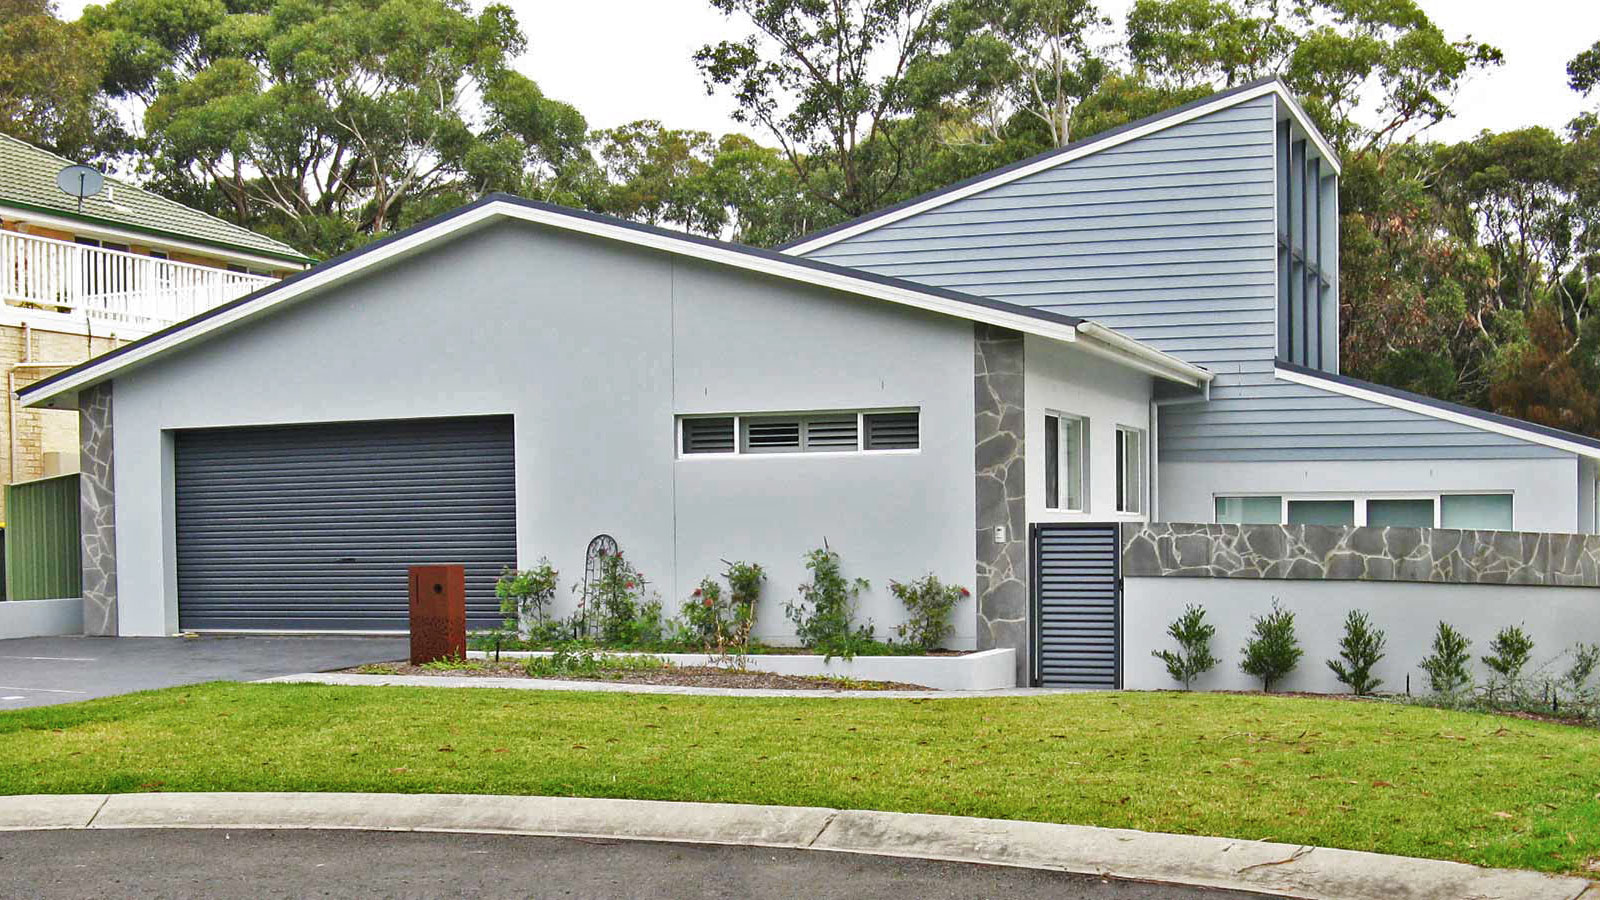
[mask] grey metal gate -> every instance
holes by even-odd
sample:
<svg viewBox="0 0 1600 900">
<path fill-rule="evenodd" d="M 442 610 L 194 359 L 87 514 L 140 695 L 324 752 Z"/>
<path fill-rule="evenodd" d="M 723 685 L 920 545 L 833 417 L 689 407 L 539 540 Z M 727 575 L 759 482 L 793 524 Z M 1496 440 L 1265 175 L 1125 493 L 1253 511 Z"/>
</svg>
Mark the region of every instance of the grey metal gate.
<svg viewBox="0 0 1600 900">
<path fill-rule="evenodd" d="M 1039 524 L 1032 527 L 1032 569 L 1034 592 L 1034 681 L 1041 686 L 1101 688 L 1113 689 L 1121 687 L 1121 586 L 1119 533 L 1117 524 Z"/>
<path fill-rule="evenodd" d="M 516 562 L 514 450 L 510 416 L 178 431 L 175 440 L 176 549 L 179 622 L 183 629 L 342 630 L 406 630 L 408 615 L 408 564 L 459 563 L 466 566 L 469 626 L 493 625 L 500 617 L 493 587 L 502 567 Z"/>
</svg>

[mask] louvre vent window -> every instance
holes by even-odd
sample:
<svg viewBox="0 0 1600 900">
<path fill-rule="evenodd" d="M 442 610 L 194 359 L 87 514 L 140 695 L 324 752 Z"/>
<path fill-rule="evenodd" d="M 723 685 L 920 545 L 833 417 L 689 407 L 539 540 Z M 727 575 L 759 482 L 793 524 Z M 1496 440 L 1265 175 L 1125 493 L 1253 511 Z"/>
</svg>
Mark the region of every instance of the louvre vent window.
<svg viewBox="0 0 1600 900">
<path fill-rule="evenodd" d="M 874 450 L 917 449 L 920 441 L 918 412 L 890 413 L 868 414 L 864 416 L 866 428 L 866 450 Z"/>
<path fill-rule="evenodd" d="M 733 417 L 721 417 L 717 418 L 696 418 L 683 420 L 682 436 L 683 442 L 682 450 L 686 454 L 722 453 L 732 453 L 735 449 L 735 426 Z"/>
<path fill-rule="evenodd" d="M 840 411 L 782 415 L 769 413 L 754 415 L 737 414 L 684 417 L 679 420 L 679 450 L 683 456 L 700 455 L 742 456 L 747 455 L 815 453 L 850 454 L 864 451 L 917 450 L 920 442 L 919 412 L 898 410 L 880 412 Z"/>
<path fill-rule="evenodd" d="M 773 452 L 795 452 L 801 450 L 801 423 L 799 419 L 744 419 L 744 452 L 750 453 Z"/>
<path fill-rule="evenodd" d="M 858 449 L 858 418 L 854 415 L 807 419 L 804 424 L 805 440 L 804 449 L 808 451 L 853 451 Z"/>
</svg>

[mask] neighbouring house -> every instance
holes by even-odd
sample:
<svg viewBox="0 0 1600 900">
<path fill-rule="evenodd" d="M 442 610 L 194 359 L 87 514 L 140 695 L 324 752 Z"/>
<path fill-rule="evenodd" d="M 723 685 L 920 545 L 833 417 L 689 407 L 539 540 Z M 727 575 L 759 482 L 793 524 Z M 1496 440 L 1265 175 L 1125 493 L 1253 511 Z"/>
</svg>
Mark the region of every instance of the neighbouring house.
<svg viewBox="0 0 1600 900">
<path fill-rule="evenodd" d="M 11 137 L 0 135 L 0 358 L 7 376 L 7 411 L 0 428 L 0 471 L 8 484 L 77 471 L 77 417 L 70 414 L 18 408 L 14 392 L 41 378 L 267 285 L 312 261 L 288 246 L 109 177 L 100 191 L 80 202 L 57 187 L 57 174 L 73 162 Z"/>
<path fill-rule="evenodd" d="M 1343 617 L 1325 592 L 1338 578 L 1385 582 L 1382 602 L 1421 623 L 1482 582 L 1587 586 L 1537 610 L 1517 599 L 1542 636 L 1592 622 L 1600 564 L 1595 512 L 1598 441 L 1353 380 L 1338 373 L 1337 160 L 1279 81 L 1243 86 L 800 240 L 779 253 L 732 245 L 506 196 L 492 196 L 22 389 L 26 407 L 80 411 L 84 477 L 84 608 L 90 632 L 153 635 L 185 630 L 385 631 L 405 628 L 407 563 L 467 563 L 471 621 L 496 620 L 492 583 L 501 566 L 550 558 L 568 584 L 581 580 L 589 538 L 611 533 L 672 610 L 725 560 L 758 560 L 771 574 L 756 634 L 777 642 L 793 634 L 780 608 L 804 580 L 803 553 L 825 542 L 841 553 L 847 575 L 872 580 L 860 613 L 884 632 L 903 616 L 886 583 L 930 573 L 973 589 L 955 614 L 954 647 L 1015 647 L 1023 683 L 1160 686 L 1147 654 L 1181 597 L 1216 584 L 1265 604 L 1262 591 L 1318 583 L 1320 610 Z M 1223 641 L 1258 605 L 1223 612 Z"/>
</svg>

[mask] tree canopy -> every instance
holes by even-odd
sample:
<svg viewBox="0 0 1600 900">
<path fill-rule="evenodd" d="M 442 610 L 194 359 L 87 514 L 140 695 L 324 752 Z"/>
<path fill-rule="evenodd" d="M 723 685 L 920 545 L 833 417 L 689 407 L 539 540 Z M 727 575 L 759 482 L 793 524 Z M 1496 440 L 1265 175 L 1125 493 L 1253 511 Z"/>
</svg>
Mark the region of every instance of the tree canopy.
<svg viewBox="0 0 1600 900">
<path fill-rule="evenodd" d="M 150 188 L 327 257 L 496 189 L 766 247 L 1259 77 L 1281 77 L 1340 153 L 1341 337 L 1345 372 L 1585 433 L 1600 434 L 1600 40 L 1567 62 L 1568 88 L 1598 102 L 1577 119 L 1437 144 L 1428 129 L 1453 115 L 1459 86 L 1501 63 L 1500 51 L 1468 35 L 1448 34 L 1412 0 L 1139 0 L 1115 23 L 1091 0 L 705 0 L 737 30 L 731 38 L 711 38 L 692 56 L 707 87 L 751 133 L 709 134 L 650 119 L 591 130 L 583 116 L 513 68 L 527 42 L 510 8 L 455 0 L 112 0 L 64 23 L 47 0 L 0 0 L 0 130 L 80 160 L 124 166 Z"/>
</svg>

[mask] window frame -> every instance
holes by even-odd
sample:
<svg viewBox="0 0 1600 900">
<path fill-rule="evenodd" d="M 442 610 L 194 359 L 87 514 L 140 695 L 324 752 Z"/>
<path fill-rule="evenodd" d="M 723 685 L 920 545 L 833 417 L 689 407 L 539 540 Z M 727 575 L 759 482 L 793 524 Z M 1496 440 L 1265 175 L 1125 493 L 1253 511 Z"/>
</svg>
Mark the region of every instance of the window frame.
<svg viewBox="0 0 1600 900">
<path fill-rule="evenodd" d="M 735 413 L 682 413 L 674 416 L 674 457 L 679 460 L 777 458 L 826 458 L 830 457 L 916 455 L 922 451 L 921 407 L 887 407 L 863 409 L 818 409 L 802 411 L 762 411 Z M 866 449 L 866 416 L 885 413 L 915 413 L 918 417 L 918 447 L 912 448 Z M 792 418 L 799 422 L 801 447 L 791 450 L 745 451 L 744 422 L 748 419 Z M 733 420 L 734 433 L 733 450 L 729 452 L 687 453 L 684 449 L 684 421 L 699 419 L 729 419 Z M 805 420 L 811 419 L 838 418 L 850 415 L 856 416 L 856 447 L 852 449 L 805 450 Z"/>
<path fill-rule="evenodd" d="M 1046 408 L 1044 412 L 1045 448 L 1049 447 L 1050 420 L 1055 419 L 1056 426 L 1054 463 L 1056 467 L 1057 492 L 1056 505 L 1052 505 L 1048 490 L 1051 455 L 1046 453 L 1043 460 L 1045 465 L 1043 507 L 1047 512 L 1055 514 L 1086 515 L 1091 511 L 1091 429 L 1089 416 Z M 1070 421 L 1078 424 L 1077 459 L 1079 490 L 1079 503 L 1075 507 L 1062 503 L 1062 495 L 1069 493 L 1066 488 L 1071 479 L 1063 478 L 1069 469 L 1064 464 L 1068 447 L 1066 426 Z"/>
<path fill-rule="evenodd" d="M 1118 515 L 1144 518 L 1149 504 L 1149 490 L 1150 476 L 1148 432 L 1140 427 L 1118 423 L 1115 427 L 1114 437 L 1115 493 L 1114 509 Z M 1126 455 L 1126 436 L 1132 436 L 1138 440 L 1138 482 L 1135 508 L 1128 508 L 1126 485 L 1129 470 Z"/>
<path fill-rule="evenodd" d="M 1442 528 L 1443 498 L 1447 496 L 1475 496 L 1494 495 L 1509 497 L 1514 515 L 1516 502 L 1514 490 L 1481 489 L 1477 490 L 1456 490 L 1432 492 L 1378 492 L 1367 494 L 1358 494 L 1350 492 L 1310 492 L 1290 493 L 1273 491 L 1245 492 L 1236 491 L 1212 493 L 1211 524 L 1226 524 L 1217 522 L 1216 503 L 1222 499 L 1276 497 L 1280 499 L 1278 525 L 1288 524 L 1288 506 L 1291 501 L 1350 501 L 1354 504 L 1353 527 L 1369 527 L 1368 503 L 1372 501 L 1397 500 L 1430 500 L 1433 507 L 1433 524 L 1427 527 Z"/>
</svg>

